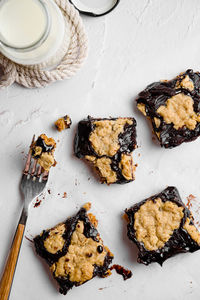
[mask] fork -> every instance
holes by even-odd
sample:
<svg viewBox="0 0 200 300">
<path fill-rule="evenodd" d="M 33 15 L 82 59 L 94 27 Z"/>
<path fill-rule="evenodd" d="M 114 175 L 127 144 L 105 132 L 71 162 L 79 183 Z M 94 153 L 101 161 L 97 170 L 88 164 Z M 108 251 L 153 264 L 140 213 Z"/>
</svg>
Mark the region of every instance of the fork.
<svg viewBox="0 0 200 300">
<path fill-rule="evenodd" d="M 48 179 L 49 172 L 46 171 L 42 174 L 42 168 L 37 163 L 37 159 L 32 162 L 31 155 L 31 150 L 29 150 L 28 156 L 22 176 L 20 186 L 24 200 L 24 204 L 19 222 L 17 226 L 16 231 L 5 267 L 1 280 L 0 285 L 0 300 L 7 300 L 9 297 L 12 284 L 16 267 L 19 254 L 23 237 L 27 219 L 28 215 L 29 206 L 33 199 L 41 194 L 45 187 Z M 35 135 L 34 134 L 31 145 L 34 143 L 35 139 Z"/>
</svg>

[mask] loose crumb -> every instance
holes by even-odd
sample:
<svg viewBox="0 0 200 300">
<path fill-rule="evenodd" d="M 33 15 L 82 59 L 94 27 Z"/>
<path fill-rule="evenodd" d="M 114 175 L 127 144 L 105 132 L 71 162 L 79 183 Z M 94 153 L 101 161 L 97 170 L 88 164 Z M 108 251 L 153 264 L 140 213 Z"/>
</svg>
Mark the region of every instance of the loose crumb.
<svg viewBox="0 0 200 300">
<path fill-rule="evenodd" d="M 186 207 L 187 205 L 188 209 L 191 209 L 192 207 L 192 201 L 197 198 L 193 195 L 191 193 L 187 198 L 187 202 Z"/>
<path fill-rule="evenodd" d="M 67 198 L 67 193 L 65 191 L 62 198 Z"/>
<path fill-rule="evenodd" d="M 40 206 L 42 200 L 39 200 L 37 197 L 35 204 L 34 203 L 34 208 Z M 44 199 L 44 198 L 43 197 L 43 199 Z"/>
<path fill-rule="evenodd" d="M 49 189 L 48 188 L 48 193 L 51 194 L 51 190 Z"/>
<path fill-rule="evenodd" d="M 114 264 L 114 265 L 110 267 L 110 270 L 116 269 L 115 270 L 118 274 L 122 275 L 124 280 L 126 280 L 132 277 L 132 273 L 131 270 L 125 269 L 124 267 L 117 264 Z"/>
<path fill-rule="evenodd" d="M 71 118 L 67 115 L 63 116 L 65 117 L 60 118 L 54 123 L 58 131 L 62 131 L 62 130 L 70 128 L 70 127 L 72 123 Z"/>
<path fill-rule="evenodd" d="M 92 203 L 88 202 L 84 204 L 83 209 L 84 207 L 86 211 L 90 210 L 91 208 L 91 204 Z"/>
<path fill-rule="evenodd" d="M 32 240 L 25 235 L 25 238 L 32 243 L 33 243 L 33 240 Z"/>
<path fill-rule="evenodd" d="M 99 290 L 103 290 L 109 287 L 104 287 L 102 288 L 97 289 Z"/>
<path fill-rule="evenodd" d="M 122 216 L 122 220 L 123 218 L 128 224 L 129 220 L 128 215 L 124 213 Z"/>
</svg>

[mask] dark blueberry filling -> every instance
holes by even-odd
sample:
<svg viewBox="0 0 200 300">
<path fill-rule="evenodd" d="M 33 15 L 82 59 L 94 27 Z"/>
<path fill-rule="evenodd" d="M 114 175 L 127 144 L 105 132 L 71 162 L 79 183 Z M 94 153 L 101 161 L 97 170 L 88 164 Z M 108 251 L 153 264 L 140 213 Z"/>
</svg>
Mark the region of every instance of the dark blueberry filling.
<svg viewBox="0 0 200 300">
<path fill-rule="evenodd" d="M 50 152 L 54 147 L 54 145 L 47 145 L 41 137 L 40 136 L 37 140 L 35 145 L 40 147 L 42 148 L 42 152 Z"/>
<path fill-rule="evenodd" d="M 132 277 L 132 272 L 129 270 L 124 268 L 124 267 L 117 264 L 113 264 L 115 265 L 111 266 L 110 270 L 111 270 L 115 269 L 117 273 L 123 276 L 124 280 L 126 280 Z"/>
</svg>

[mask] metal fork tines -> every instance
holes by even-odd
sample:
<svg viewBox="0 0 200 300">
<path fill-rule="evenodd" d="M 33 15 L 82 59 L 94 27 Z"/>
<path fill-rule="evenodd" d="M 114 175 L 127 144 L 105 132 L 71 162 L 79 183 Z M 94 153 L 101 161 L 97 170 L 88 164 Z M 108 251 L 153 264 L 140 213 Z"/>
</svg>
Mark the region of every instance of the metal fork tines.
<svg viewBox="0 0 200 300">
<path fill-rule="evenodd" d="M 29 151 L 24 171 L 23 172 L 22 178 L 20 186 L 24 197 L 24 206 L 21 217 L 20 221 L 23 221 L 22 225 L 25 222 L 28 215 L 28 209 L 29 205 L 33 199 L 41 194 L 45 187 L 48 179 L 49 173 L 50 172 L 44 171 L 42 174 L 42 168 L 37 162 L 37 160 L 33 159 L 32 160 L 31 151 Z M 33 143 L 34 141 L 34 136 L 32 142 Z"/>
<path fill-rule="evenodd" d="M 32 159 L 31 150 L 29 151 L 27 159 L 20 186 L 24 197 L 24 204 L 20 219 L 18 224 L 11 248 L 10 249 L 8 258 L 5 267 L 0 283 L 0 300 L 8 300 L 10 293 L 11 288 L 16 266 L 21 245 L 24 233 L 26 222 L 28 215 L 28 211 L 29 205 L 33 199 L 41 194 L 45 187 L 48 179 L 49 171 L 42 172 L 42 168 L 38 165 L 37 160 Z M 31 147 L 34 142 L 35 137 L 34 135 L 31 145 Z"/>
</svg>

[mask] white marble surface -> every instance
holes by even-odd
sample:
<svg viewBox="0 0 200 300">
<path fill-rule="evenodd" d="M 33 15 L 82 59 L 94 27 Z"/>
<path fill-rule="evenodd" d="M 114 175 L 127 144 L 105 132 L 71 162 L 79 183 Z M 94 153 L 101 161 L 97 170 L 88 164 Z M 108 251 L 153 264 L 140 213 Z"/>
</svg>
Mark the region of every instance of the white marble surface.
<svg viewBox="0 0 200 300">
<path fill-rule="evenodd" d="M 110 299 L 165 300 L 197 300 L 200 296 L 199 280 L 200 276 L 200 251 L 192 254 L 181 254 L 166 261 L 162 268 L 156 263 L 147 267 L 136 262 L 137 249 L 127 240 L 125 226 L 121 218 L 124 209 L 148 196 L 160 191 L 168 185 L 176 185 L 184 201 L 190 193 L 196 196 L 197 221 L 200 221 L 198 214 L 200 198 L 199 139 L 171 150 L 161 149 L 152 139 L 151 130 L 142 115 L 137 112 L 133 100 L 146 85 L 156 80 L 171 78 L 188 68 L 200 71 L 200 2 L 196 0 L 125 0 L 109 15 L 95 19 L 87 17 L 83 18 L 89 38 L 90 48 L 88 59 L 81 71 L 72 80 L 57 83 L 44 89 L 27 90 L 16 85 L 0 92 L 0 138 L 1 142 L 0 153 L 1 160 L 0 173 L 0 188 L 1 192 L 0 209 L 0 234 L 1 238 L 0 257 L 0 271 L 2 271 L 4 263 L 16 226 L 22 205 L 19 189 L 20 174 L 24 164 L 24 158 L 33 134 L 44 132 L 58 140 L 58 147 L 56 152 L 57 166 L 52 169 L 48 186 L 51 190 L 51 195 L 46 192 L 39 207 L 31 207 L 25 235 L 30 238 L 76 212 L 81 205 L 88 201 L 92 203 L 94 212 L 99 220 L 99 229 L 106 243 L 115 254 L 115 261 L 133 270 L 133 277 L 125 282 L 114 271 L 112 276 L 106 279 L 96 278 L 80 287 L 70 291 L 67 297 L 71 299 Z M 77 122 L 89 114 L 96 117 L 119 116 L 134 116 L 138 124 L 137 128 L 139 148 L 134 152 L 134 160 L 138 165 L 135 182 L 121 186 L 117 185 L 110 186 L 102 185 L 97 181 L 84 163 L 73 156 L 72 144 Z M 35 254 L 31 243 L 24 238 L 13 285 L 10 300 L 47 300 L 65 299 L 57 291 L 45 266 Z M 72 129 L 59 134 L 51 126 L 56 119 L 66 113 L 70 115 L 73 121 Z M 67 192 L 67 198 L 62 198 L 63 192 Z"/>
</svg>

